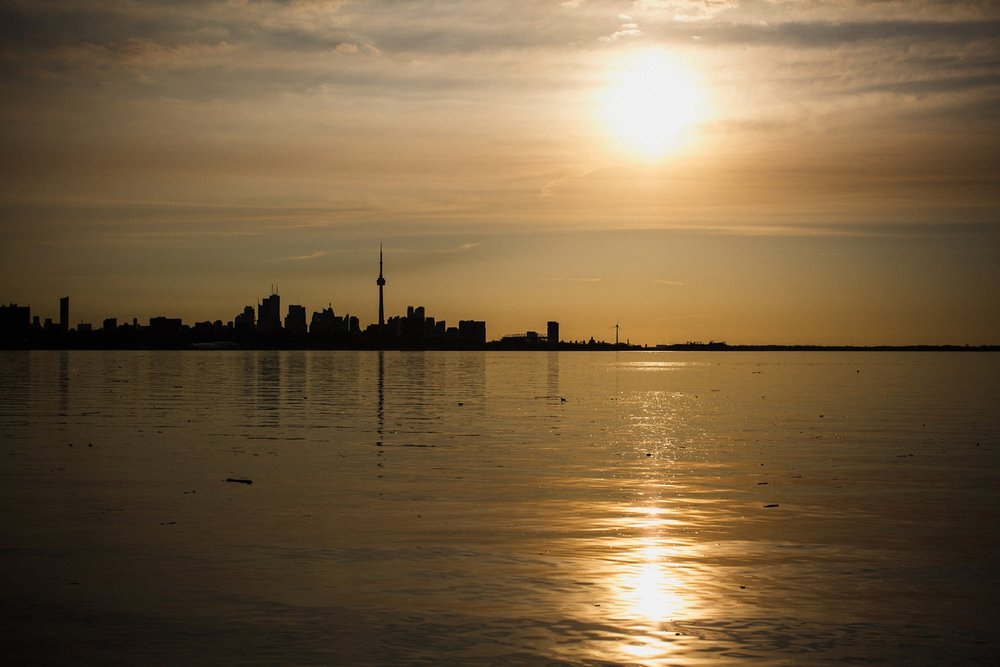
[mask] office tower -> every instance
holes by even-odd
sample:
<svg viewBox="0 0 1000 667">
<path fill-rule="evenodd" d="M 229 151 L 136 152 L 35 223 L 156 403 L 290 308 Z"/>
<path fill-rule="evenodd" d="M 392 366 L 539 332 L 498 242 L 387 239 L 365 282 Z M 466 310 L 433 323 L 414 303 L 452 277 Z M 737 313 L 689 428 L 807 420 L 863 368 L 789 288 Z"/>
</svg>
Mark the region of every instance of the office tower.
<svg viewBox="0 0 1000 667">
<path fill-rule="evenodd" d="M 258 307 L 257 328 L 261 334 L 266 334 L 275 333 L 281 330 L 280 302 L 280 298 L 278 294 L 273 291 L 271 295 L 264 299 Z"/>
<path fill-rule="evenodd" d="M 559 340 L 559 323 L 555 321 L 549 321 L 547 324 L 547 342 L 550 347 L 557 347 Z"/>
<path fill-rule="evenodd" d="M 306 309 L 303 305 L 297 305 L 293 304 L 288 306 L 288 312 L 285 319 L 285 330 L 294 334 L 307 334 Z"/>
<path fill-rule="evenodd" d="M 459 339 L 465 345 L 477 346 L 484 345 L 486 341 L 486 321 L 463 320 L 459 322 Z"/>
<path fill-rule="evenodd" d="M 60 316 L 59 327 L 63 332 L 67 332 L 69 329 L 69 296 L 60 298 Z"/>
<path fill-rule="evenodd" d="M 10 345 L 27 343 L 31 326 L 30 306 L 19 306 L 12 303 L 8 306 L 0 305 L 0 341 Z"/>
<path fill-rule="evenodd" d="M 242 313 L 236 315 L 234 319 L 234 326 L 236 330 L 244 333 L 248 333 L 253 331 L 255 327 L 255 312 L 253 306 L 246 306 Z"/>
</svg>

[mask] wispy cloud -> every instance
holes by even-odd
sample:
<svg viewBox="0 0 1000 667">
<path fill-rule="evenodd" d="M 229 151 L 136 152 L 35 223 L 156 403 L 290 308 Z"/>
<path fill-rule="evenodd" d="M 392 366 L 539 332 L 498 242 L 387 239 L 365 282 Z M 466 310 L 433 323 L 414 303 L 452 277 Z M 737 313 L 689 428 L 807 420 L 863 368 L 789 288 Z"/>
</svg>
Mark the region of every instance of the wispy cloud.
<svg viewBox="0 0 1000 667">
<path fill-rule="evenodd" d="M 612 42 L 625 37 L 636 37 L 642 35 L 639 25 L 628 15 L 623 14 L 618 17 L 622 22 L 618 30 L 608 35 L 600 37 L 600 41 L 607 42 Z"/>
<path fill-rule="evenodd" d="M 738 8 L 741 4 L 736 0 L 635 0 L 634 5 L 637 9 L 649 11 L 658 11 L 666 13 L 675 21 L 682 22 L 703 21 L 711 19 L 725 11 Z"/>
<path fill-rule="evenodd" d="M 599 282 L 603 279 L 595 277 L 572 278 L 568 277 L 554 277 L 544 279 L 545 281 L 552 282 L 587 282 L 591 283 L 595 282 Z"/>
<path fill-rule="evenodd" d="M 292 256 L 280 258 L 281 260 L 288 261 L 307 261 L 319 258 L 327 255 L 329 253 L 326 251 L 317 251 L 312 253 L 304 255 Z"/>
<path fill-rule="evenodd" d="M 677 286 L 683 286 L 687 284 L 684 282 L 671 280 L 661 279 L 655 279 L 650 282 L 658 284 L 663 284 Z"/>
<path fill-rule="evenodd" d="M 481 242 L 471 242 L 463 244 L 458 248 L 462 252 L 466 252 L 474 248 L 481 246 Z"/>
</svg>

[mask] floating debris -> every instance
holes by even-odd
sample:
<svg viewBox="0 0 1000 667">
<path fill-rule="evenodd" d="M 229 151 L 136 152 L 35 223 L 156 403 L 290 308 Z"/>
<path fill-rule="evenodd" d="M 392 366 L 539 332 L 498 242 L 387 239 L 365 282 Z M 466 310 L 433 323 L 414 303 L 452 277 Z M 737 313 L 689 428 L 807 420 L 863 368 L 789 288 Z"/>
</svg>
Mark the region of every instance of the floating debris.
<svg viewBox="0 0 1000 667">
<path fill-rule="evenodd" d="M 774 503 L 770 504 L 766 504 L 762 507 L 767 508 L 772 508 L 779 507 L 779 504 L 777 503 Z"/>
<path fill-rule="evenodd" d="M 250 485 L 254 482 L 250 479 L 240 478 L 226 478 L 226 482 L 234 483 L 238 483 L 243 484 Z"/>
</svg>

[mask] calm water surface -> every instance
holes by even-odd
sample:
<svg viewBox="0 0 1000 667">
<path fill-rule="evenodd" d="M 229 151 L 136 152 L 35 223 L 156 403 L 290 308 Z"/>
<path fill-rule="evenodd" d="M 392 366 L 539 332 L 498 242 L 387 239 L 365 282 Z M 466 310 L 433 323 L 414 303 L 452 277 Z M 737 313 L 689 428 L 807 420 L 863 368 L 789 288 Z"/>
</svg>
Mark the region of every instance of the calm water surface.
<svg viewBox="0 0 1000 667">
<path fill-rule="evenodd" d="M 0 569 L 7 610 L 2 648 L 10 663 L 471 664 L 993 664 L 999 649 L 1000 355 L 985 353 L 777 353 L 3 352 L 0 356 Z"/>
</svg>

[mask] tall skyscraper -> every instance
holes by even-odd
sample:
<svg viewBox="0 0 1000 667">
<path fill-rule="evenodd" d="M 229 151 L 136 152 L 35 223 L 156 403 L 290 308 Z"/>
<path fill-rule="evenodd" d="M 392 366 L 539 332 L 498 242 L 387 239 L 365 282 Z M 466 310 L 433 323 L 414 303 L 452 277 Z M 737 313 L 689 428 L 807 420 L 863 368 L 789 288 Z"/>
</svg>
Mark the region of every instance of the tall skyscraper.
<svg viewBox="0 0 1000 667">
<path fill-rule="evenodd" d="M 266 298 L 258 305 L 257 326 L 258 333 L 269 334 L 275 333 L 281 330 L 280 303 L 280 297 L 272 287 L 272 294 Z"/>
<path fill-rule="evenodd" d="M 68 332 L 70 324 L 69 319 L 69 296 L 60 298 L 60 319 L 59 323 L 60 329 L 64 332 Z"/>
<path fill-rule="evenodd" d="M 301 305 L 292 304 L 288 306 L 288 311 L 285 320 L 285 330 L 290 333 L 302 335 L 306 334 L 308 330 L 306 320 L 306 308 Z"/>
<path fill-rule="evenodd" d="M 382 331 L 385 323 L 384 314 L 383 289 L 386 281 L 383 276 L 383 260 L 382 245 L 380 242 L 379 277 L 378 275 L 377 283 L 379 290 L 378 315 L 378 322 L 379 330 Z"/>
<path fill-rule="evenodd" d="M 559 340 L 559 323 L 556 321 L 548 321 L 547 326 L 547 336 L 546 338 L 548 346 L 554 348 L 558 346 Z"/>
</svg>

